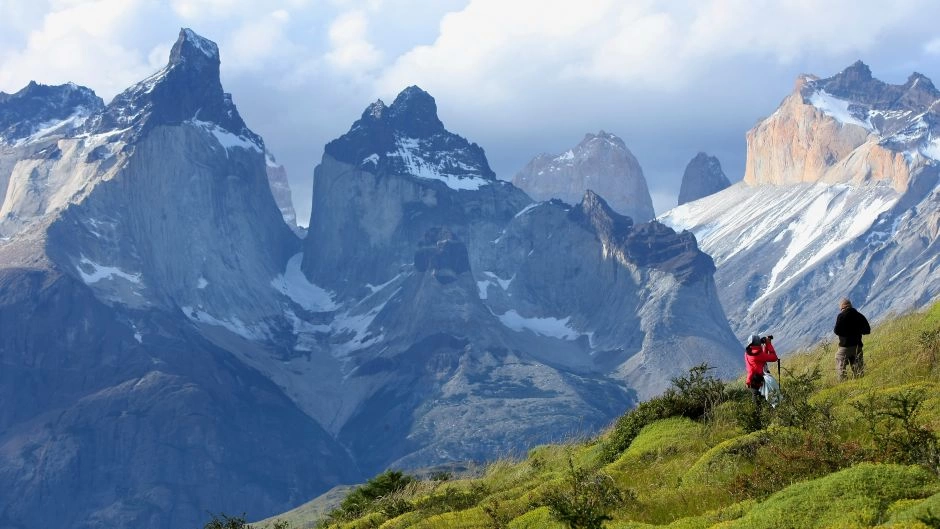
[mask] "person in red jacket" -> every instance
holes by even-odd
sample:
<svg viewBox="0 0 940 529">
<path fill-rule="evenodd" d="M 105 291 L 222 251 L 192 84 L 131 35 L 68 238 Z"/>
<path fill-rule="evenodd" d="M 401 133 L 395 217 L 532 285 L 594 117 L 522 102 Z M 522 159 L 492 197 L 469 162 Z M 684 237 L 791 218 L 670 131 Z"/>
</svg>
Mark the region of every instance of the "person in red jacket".
<svg viewBox="0 0 940 529">
<path fill-rule="evenodd" d="M 744 357 L 747 371 L 746 380 L 747 387 L 751 390 L 754 401 L 756 407 L 759 407 L 761 398 L 760 390 L 764 383 L 764 375 L 765 365 L 769 362 L 774 362 L 778 360 L 775 350 L 772 344 L 773 336 L 768 336 L 763 338 L 755 334 L 750 336 L 750 344 L 746 347 Z"/>
</svg>

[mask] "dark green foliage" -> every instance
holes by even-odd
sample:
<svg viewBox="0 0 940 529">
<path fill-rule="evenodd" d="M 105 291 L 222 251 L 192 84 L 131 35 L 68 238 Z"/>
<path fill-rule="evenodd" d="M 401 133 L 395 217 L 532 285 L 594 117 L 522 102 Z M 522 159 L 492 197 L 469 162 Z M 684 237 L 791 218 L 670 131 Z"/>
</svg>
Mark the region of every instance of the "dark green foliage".
<svg viewBox="0 0 940 529">
<path fill-rule="evenodd" d="M 369 512 L 380 512 L 391 518 L 414 509 L 408 501 L 389 497 L 392 495 L 403 490 L 408 485 L 415 482 L 416 478 L 398 471 L 389 470 L 369 480 L 366 484 L 355 489 L 342 501 L 339 508 L 328 513 L 326 519 L 320 524 L 322 525 L 355 519 Z M 386 514 L 392 512 L 394 516 Z"/>
<path fill-rule="evenodd" d="M 241 516 L 236 516 L 230 517 L 223 513 L 212 515 L 212 519 L 204 525 L 203 529 L 251 529 L 251 526 L 247 524 L 244 514 Z"/>
<path fill-rule="evenodd" d="M 489 492 L 485 485 L 477 483 L 473 483 L 469 489 L 465 489 L 454 486 L 445 486 L 441 492 L 435 493 L 425 498 L 417 507 L 423 512 L 431 514 L 438 514 L 446 512 L 454 512 L 464 510 L 477 505 Z"/>
<path fill-rule="evenodd" d="M 888 462 L 907 464 L 918 464 L 940 475 L 940 441 L 934 432 L 921 424 L 917 419 L 917 412 L 925 400 L 925 394 L 921 391 L 912 389 L 885 397 L 871 394 L 864 400 L 853 403 L 854 408 L 859 412 L 866 425 L 874 443 L 875 459 Z"/>
<path fill-rule="evenodd" d="M 679 416 L 696 420 L 708 418 L 719 404 L 726 399 L 724 383 L 707 373 L 712 369 L 705 363 L 690 368 L 688 375 L 672 379 L 672 386 L 661 396 L 639 404 L 636 408 L 618 419 L 603 446 L 604 460 L 608 462 L 615 460 L 623 451 L 627 449 L 635 438 L 644 427 L 658 420 Z"/>
<path fill-rule="evenodd" d="M 601 529 L 604 521 L 612 519 L 609 514 L 611 510 L 622 505 L 629 499 L 634 499 L 630 491 L 624 492 L 619 489 L 613 479 L 605 473 L 575 467 L 569 457 L 569 472 L 562 488 L 549 490 L 542 497 L 541 504 L 548 507 L 553 517 L 557 520 L 568 525 L 572 529 Z"/>
</svg>

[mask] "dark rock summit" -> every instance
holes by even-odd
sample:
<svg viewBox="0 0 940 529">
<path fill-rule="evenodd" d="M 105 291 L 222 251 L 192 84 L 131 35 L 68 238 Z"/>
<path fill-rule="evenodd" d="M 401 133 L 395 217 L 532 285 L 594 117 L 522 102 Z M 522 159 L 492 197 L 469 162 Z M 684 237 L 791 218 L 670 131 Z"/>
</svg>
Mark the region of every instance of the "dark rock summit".
<svg viewBox="0 0 940 529">
<path fill-rule="evenodd" d="M 181 29 L 179 36 L 171 51 L 167 66 L 143 81 L 129 88 L 115 97 L 107 106 L 104 112 L 90 123 L 90 131 L 94 133 L 130 128 L 139 135 L 147 129 L 162 125 L 174 126 L 189 121 L 194 121 L 213 124 L 237 136 L 242 136 L 263 150 L 263 143 L 260 137 L 249 130 L 232 102 L 231 95 L 224 92 L 220 79 L 220 60 L 217 45 L 188 29 Z"/>
<path fill-rule="evenodd" d="M 683 175 L 678 198 L 678 205 L 694 201 L 718 192 L 730 186 L 730 182 L 722 170 L 720 163 L 716 157 L 708 155 L 700 151 L 688 164 Z"/>
<path fill-rule="evenodd" d="M 346 134 L 326 144 L 325 153 L 331 158 L 377 175 L 390 174 L 437 180 L 451 187 L 473 189 L 495 180 L 495 175 L 488 165 L 483 149 L 460 136 L 448 132 L 438 117 L 436 103 L 431 95 L 416 86 L 411 86 L 402 91 L 389 107 L 379 100 L 369 106 Z"/>
<path fill-rule="evenodd" d="M 41 85 L 32 80 L 26 87 L 13 94 L 0 93 L 0 143 L 12 143 L 47 129 L 62 134 L 66 134 L 82 126 L 87 117 L 98 112 L 104 107 L 104 103 L 92 90 L 71 83 L 55 86 Z"/>
</svg>

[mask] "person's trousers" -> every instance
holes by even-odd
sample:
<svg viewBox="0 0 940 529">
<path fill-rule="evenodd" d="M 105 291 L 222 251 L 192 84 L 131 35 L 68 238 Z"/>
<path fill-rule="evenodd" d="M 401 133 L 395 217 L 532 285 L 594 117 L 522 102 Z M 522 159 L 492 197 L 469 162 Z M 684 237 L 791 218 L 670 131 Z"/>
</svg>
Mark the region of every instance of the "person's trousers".
<svg viewBox="0 0 940 529">
<path fill-rule="evenodd" d="M 863 349 L 861 345 L 853 346 L 839 347 L 836 353 L 836 365 L 839 382 L 845 379 L 847 365 L 851 366 L 854 377 L 860 377 L 864 375 L 864 362 Z"/>
</svg>

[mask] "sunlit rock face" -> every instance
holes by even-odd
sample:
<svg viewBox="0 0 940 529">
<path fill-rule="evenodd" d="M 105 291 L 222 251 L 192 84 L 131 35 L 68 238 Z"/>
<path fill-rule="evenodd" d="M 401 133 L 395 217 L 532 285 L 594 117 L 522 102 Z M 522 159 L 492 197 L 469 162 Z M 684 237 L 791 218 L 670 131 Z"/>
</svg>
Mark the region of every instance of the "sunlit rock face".
<svg viewBox="0 0 940 529">
<path fill-rule="evenodd" d="M 692 230 L 703 250 L 715 259 L 718 289 L 734 330 L 742 336 L 765 328 L 790 338 L 780 346 L 787 350 L 831 337 L 832 321 L 840 298 L 847 297 L 872 319 L 922 307 L 936 299 L 940 288 L 937 235 L 940 230 L 937 183 L 940 154 L 940 94 L 928 78 L 914 72 L 903 85 L 890 85 L 873 78 L 867 66 L 858 62 L 826 80 L 804 74 L 797 81 L 795 91 L 769 116 L 747 133 L 748 154 L 744 181 L 707 198 L 678 207 L 660 219 L 678 230 Z"/>
<path fill-rule="evenodd" d="M 622 139 L 613 134 L 601 131 L 596 134 L 587 134 L 578 145 L 558 155 L 541 154 L 528 163 L 522 170 L 513 177 L 513 183 L 538 202 L 555 198 L 571 204 L 577 204 L 589 189 L 603 197 L 614 210 L 639 222 L 646 222 L 654 217 L 652 201 L 641 166 Z"/>
</svg>

